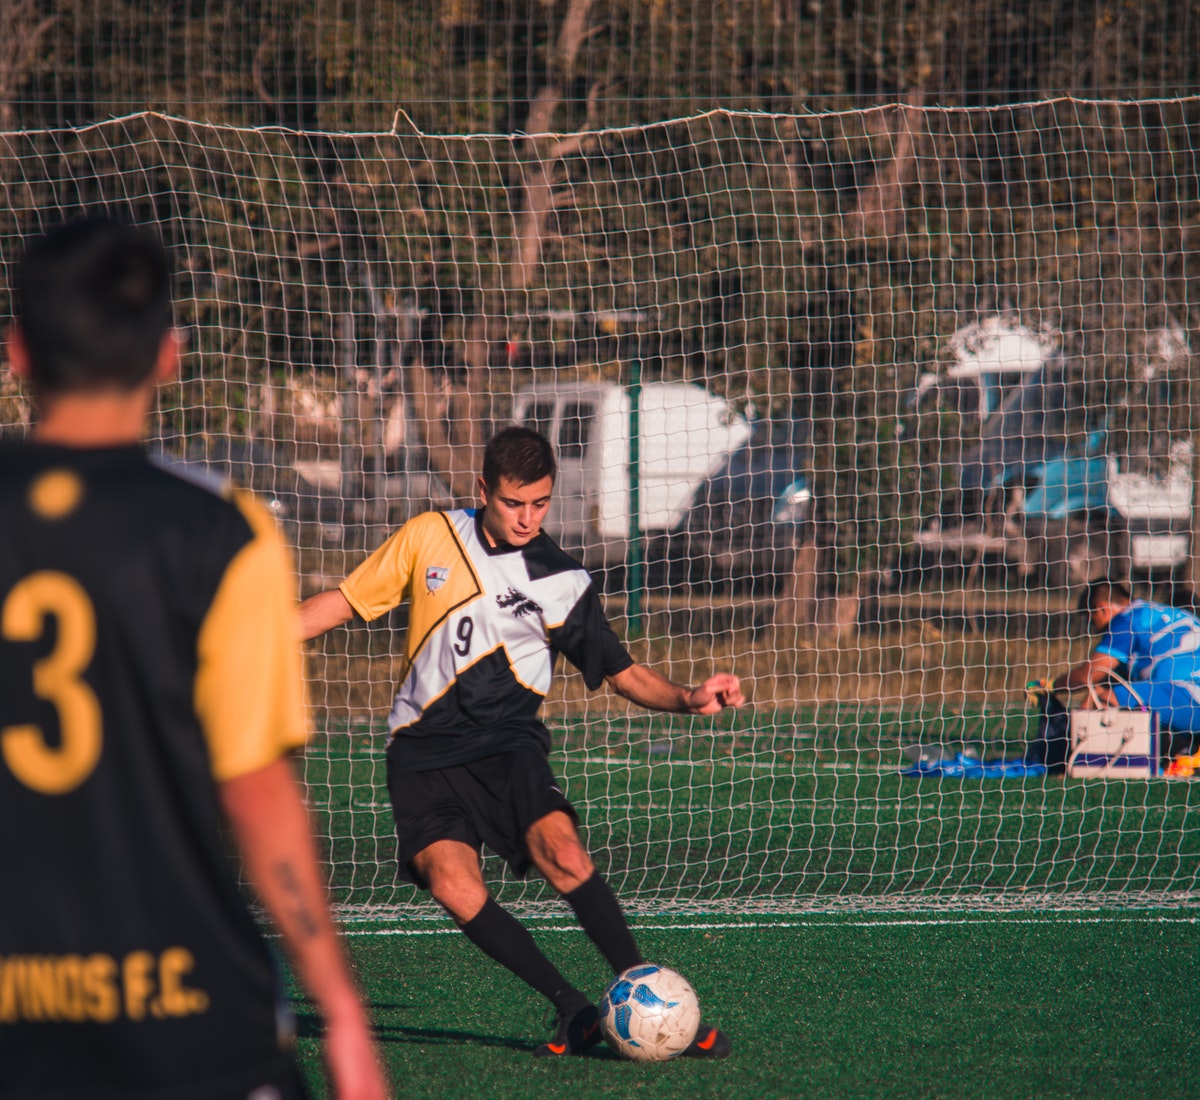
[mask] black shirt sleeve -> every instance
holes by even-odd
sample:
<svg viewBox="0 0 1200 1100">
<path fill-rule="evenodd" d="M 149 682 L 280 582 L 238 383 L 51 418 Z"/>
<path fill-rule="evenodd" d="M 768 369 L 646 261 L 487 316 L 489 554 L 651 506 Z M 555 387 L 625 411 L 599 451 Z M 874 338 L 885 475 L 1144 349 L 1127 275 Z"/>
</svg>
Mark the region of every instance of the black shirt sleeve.
<svg viewBox="0 0 1200 1100">
<path fill-rule="evenodd" d="M 635 663 L 613 630 L 605 615 L 594 585 L 589 585 L 560 626 L 550 629 L 549 634 L 551 646 L 580 671 L 589 690 L 597 689 L 606 677 L 617 674 Z"/>
</svg>

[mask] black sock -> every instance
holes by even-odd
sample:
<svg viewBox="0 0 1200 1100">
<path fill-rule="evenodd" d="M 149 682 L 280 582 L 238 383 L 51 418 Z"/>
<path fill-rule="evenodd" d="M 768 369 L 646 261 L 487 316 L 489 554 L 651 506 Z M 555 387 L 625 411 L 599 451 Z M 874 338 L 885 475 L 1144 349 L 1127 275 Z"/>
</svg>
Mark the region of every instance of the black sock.
<svg viewBox="0 0 1200 1100">
<path fill-rule="evenodd" d="M 615 895 L 602 876 L 597 871 L 583 884 L 563 897 L 575 912 L 581 926 L 612 968 L 615 974 L 644 961 Z"/>
<path fill-rule="evenodd" d="M 524 926 L 489 897 L 482 910 L 472 919 L 459 926 L 470 941 L 491 958 L 507 968 L 527 984 L 548 998 L 560 1013 L 572 1012 L 588 1003 L 587 997 L 569 983 L 539 949 L 532 936 Z"/>
</svg>

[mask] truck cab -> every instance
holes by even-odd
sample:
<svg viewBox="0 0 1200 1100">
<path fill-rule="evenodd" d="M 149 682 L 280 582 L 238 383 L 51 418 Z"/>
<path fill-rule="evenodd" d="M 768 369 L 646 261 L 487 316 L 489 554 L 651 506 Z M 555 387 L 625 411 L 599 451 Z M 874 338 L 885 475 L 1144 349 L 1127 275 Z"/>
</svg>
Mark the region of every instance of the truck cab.
<svg viewBox="0 0 1200 1100">
<path fill-rule="evenodd" d="M 513 421 L 543 433 L 556 447 L 559 469 L 553 502 L 545 524 L 548 534 L 591 569 L 604 570 L 625 562 L 631 526 L 631 400 L 628 388 L 612 382 L 550 382 L 531 385 L 515 394 Z M 685 382 L 649 382 L 640 387 L 638 417 L 638 527 L 647 536 L 665 533 L 681 524 L 699 489 L 752 434 L 750 422 L 726 401 L 697 385 Z"/>
</svg>

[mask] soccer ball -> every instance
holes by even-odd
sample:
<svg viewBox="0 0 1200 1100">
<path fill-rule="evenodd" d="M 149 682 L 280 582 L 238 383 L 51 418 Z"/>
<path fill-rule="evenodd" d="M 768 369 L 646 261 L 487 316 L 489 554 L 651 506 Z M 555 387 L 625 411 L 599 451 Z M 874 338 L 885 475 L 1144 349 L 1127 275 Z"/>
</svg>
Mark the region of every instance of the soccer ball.
<svg viewBox="0 0 1200 1100">
<path fill-rule="evenodd" d="M 638 1061 L 659 1061 L 675 1057 L 690 1045 L 696 1034 L 700 1020 L 700 1008 L 696 992 L 682 975 L 671 969 L 651 964 L 643 964 L 628 969 L 617 976 L 604 994 L 599 1006 L 600 1027 L 608 1044 L 624 1057 Z"/>
</svg>

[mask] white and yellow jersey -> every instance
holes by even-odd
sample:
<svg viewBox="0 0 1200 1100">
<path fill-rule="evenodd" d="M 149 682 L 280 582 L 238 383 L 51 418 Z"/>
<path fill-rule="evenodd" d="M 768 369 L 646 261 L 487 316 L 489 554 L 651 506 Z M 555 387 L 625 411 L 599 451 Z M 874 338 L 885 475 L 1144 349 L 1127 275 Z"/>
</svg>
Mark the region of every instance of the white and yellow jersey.
<svg viewBox="0 0 1200 1100">
<path fill-rule="evenodd" d="M 536 715 L 550 686 L 555 660 L 559 652 L 581 671 L 589 689 L 634 663 L 608 624 L 589 574 L 543 533 L 522 548 L 487 543 L 477 511 L 428 512 L 413 518 L 372 553 L 339 587 L 358 615 L 370 621 L 408 600 L 409 620 L 402 675 L 389 720 L 405 768 L 421 770 L 452 766 L 526 744 L 548 752 L 549 734 Z"/>
</svg>

